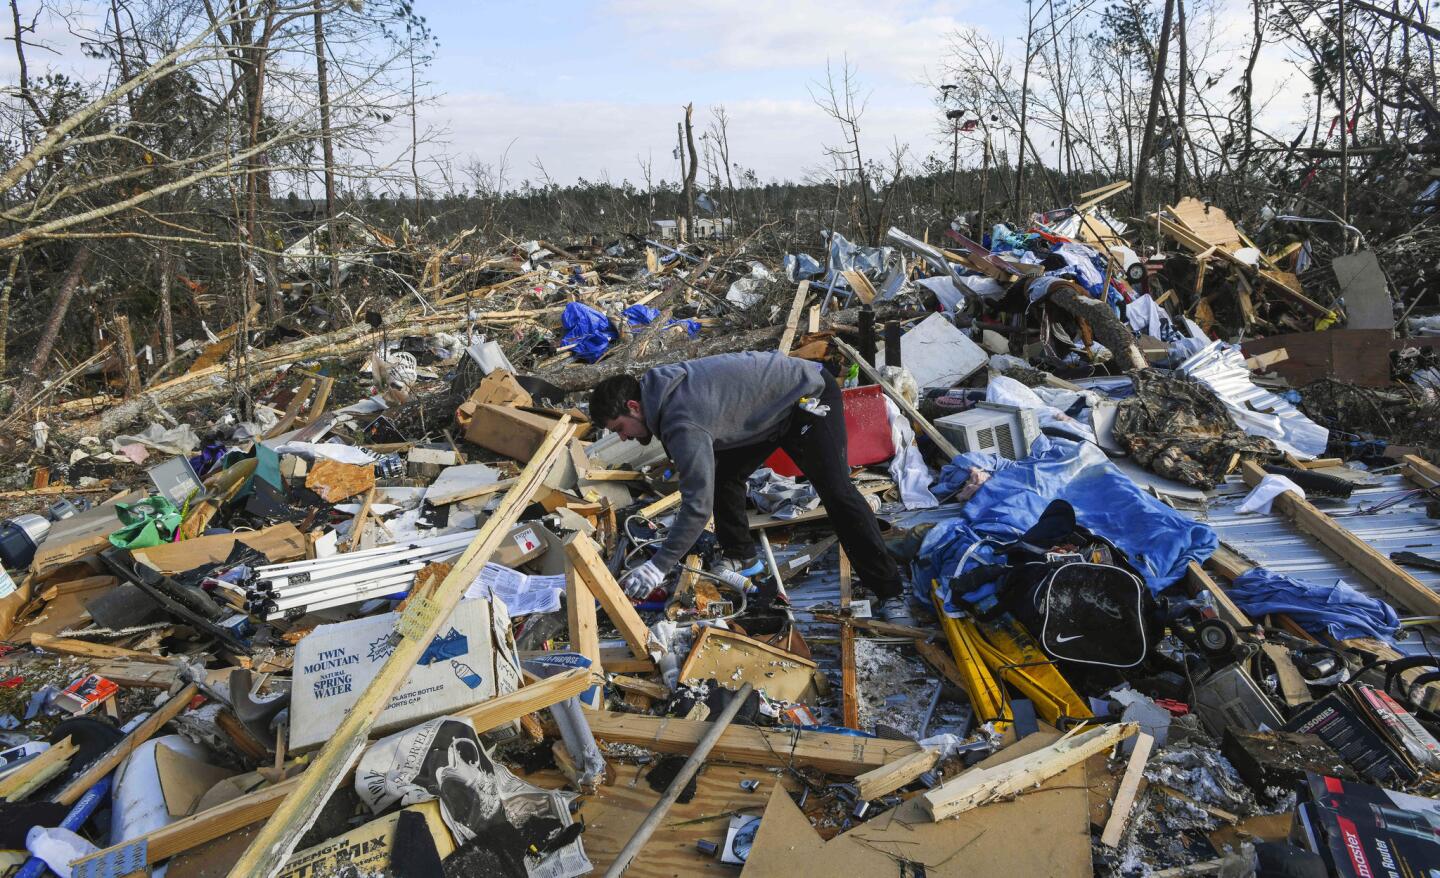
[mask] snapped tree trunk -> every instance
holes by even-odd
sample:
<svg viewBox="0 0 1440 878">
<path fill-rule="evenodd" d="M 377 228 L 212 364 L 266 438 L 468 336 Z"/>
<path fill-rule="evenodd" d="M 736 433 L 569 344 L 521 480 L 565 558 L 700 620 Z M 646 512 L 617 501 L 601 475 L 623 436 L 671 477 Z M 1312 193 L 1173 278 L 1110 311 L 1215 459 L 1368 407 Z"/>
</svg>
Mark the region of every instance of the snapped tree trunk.
<svg viewBox="0 0 1440 878">
<path fill-rule="evenodd" d="M 17 399 L 21 401 L 28 400 L 39 387 L 40 377 L 49 359 L 75 293 L 81 282 L 92 256 L 91 249 L 82 246 L 76 253 L 57 291 L 56 296 Z"/>
<path fill-rule="evenodd" d="M 684 195 L 687 224 L 692 240 L 695 235 L 695 184 L 698 167 L 698 158 L 693 133 L 692 117 L 693 113 L 693 104 L 687 104 L 685 108 L 684 131 L 689 158 L 684 181 Z"/>
<path fill-rule="evenodd" d="M 162 347 L 165 364 L 175 360 L 172 294 L 172 281 L 174 273 L 174 264 L 173 257 L 168 247 L 162 247 L 160 254 L 160 273 L 159 288 Z"/>
<path fill-rule="evenodd" d="M 1156 49 L 1156 58 L 1152 75 L 1152 84 L 1141 147 L 1136 163 L 1132 208 L 1138 215 L 1145 205 L 1144 191 L 1148 175 L 1148 164 L 1155 138 L 1155 127 L 1163 88 L 1167 54 L 1170 39 L 1175 0 L 1165 0 L 1161 31 Z"/>
<path fill-rule="evenodd" d="M 3 377 L 7 363 L 7 352 L 8 326 L 10 313 L 11 299 L 21 257 L 23 251 L 16 251 L 12 256 L 3 287 L 0 287 L 0 377 Z"/>
<path fill-rule="evenodd" d="M 1068 281 L 1053 284 L 1047 296 L 1048 300 L 1062 310 L 1085 321 L 1091 328 L 1095 341 L 1111 351 L 1117 367 L 1124 372 L 1147 368 L 1148 364 L 1135 341 L 1132 331 L 1106 304 L 1089 296 L 1079 285 Z"/>
</svg>

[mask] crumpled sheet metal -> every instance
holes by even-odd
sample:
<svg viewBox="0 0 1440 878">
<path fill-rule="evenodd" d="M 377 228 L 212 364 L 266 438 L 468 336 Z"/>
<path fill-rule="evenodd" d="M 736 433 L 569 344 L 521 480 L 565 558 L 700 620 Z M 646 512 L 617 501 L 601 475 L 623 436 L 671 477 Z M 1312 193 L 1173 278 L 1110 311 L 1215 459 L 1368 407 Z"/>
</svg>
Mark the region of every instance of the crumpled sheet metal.
<svg viewBox="0 0 1440 878">
<path fill-rule="evenodd" d="M 1240 348 L 1216 341 L 1193 355 L 1179 366 L 1179 370 L 1210 387 L 1224 404 L 1239 427 L 1252 436 L 1267 438 L 1282 450 L 1304 459 L 1319 457 L 1324 454 L 1328 441 L 1328 430 L 1313 422 L 1286 400 L 1252 383 Z"/>
</svg>

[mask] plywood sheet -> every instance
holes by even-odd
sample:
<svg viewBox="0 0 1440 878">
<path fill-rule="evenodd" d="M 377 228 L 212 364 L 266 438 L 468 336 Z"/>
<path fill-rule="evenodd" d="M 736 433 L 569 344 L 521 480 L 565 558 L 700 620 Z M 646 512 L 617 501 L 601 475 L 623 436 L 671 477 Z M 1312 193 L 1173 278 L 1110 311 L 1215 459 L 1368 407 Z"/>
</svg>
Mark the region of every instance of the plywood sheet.
<svg viewBox="0 0 1440 878">
<path fill-rule="evenodd" d="M 1246 358 L 1284 347 L 1289 357 L 1268 367 L 1296 388 L 1325 377 L 1375 388 L 1390 385 L 1390 351 L 1409 345 L 1425 346 L 1431 344 L 1440 347 L 1440 339 L 1395 339 L 1388 329 L 1333 329 L 1328 331 L 1283 334 L 1247 341 L 1241 346 Z"/>
<path fill-rule="evenodd" d="M 1207 208 L 1204 203 L 1194 197 L 1186 197 L 1169 209 L 1193 234 L 1207 243 L 1233 252 L 1243 246 L 1238 230 L 1223 209 L 1213 205 Z"/>
<path fill-rule="evenodd" d="M 773 700 L 794 701 L 808 701 L 813 688 L 814 662 L 738 633 L 705 627 L 680 672 L 681 681 L 699 681 L 714 679 L 723 687 L 734 690 L 748 682 Z"/>
<path fill-rule="evenodd" d="M 792 878 L 797 875 L 901 875 L 897 861 L 906 860 L 923 864 L 927 877 L 994 875 L 1043 875 L 1055 878 L 1088 878 L 1092 875 L 1088 801 L 1084 764 L 1071 768 L 1016 800 L 989 804 L 938 823 L 926 820 L 918 796 L 856 828 L 823 842 L 787 793 L 772 794 L 743 875 L 747 878 Z M 980 764 L 991 765 L 1005 762 L 1056 741 L 1057 733 L 1033 734 Z"/>
</svg>

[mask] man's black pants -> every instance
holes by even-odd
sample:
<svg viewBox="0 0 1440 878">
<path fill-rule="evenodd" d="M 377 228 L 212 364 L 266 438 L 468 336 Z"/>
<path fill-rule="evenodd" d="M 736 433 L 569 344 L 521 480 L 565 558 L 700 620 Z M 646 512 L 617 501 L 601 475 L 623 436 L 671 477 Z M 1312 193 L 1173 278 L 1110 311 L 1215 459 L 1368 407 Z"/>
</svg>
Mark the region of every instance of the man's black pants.
<svg viewBox="0 0 1440 878">
<path fill-rule="evenodd" d="M 874 514 L 850 479 L 842 393 L 829 373 L 823 373 L 825 385 L 819 400 L 830 409 L 825 417 L 815 417 L 796 409 L 778 442 L 768 442 L 716 451 L 713 514 L 717 538 L 726 556 L 746 559 L 757 554 L 746 514 L 747 479 L 779 447 L 786 452 L 810 481 L 828 513 L 829 519 L 862 584 L 882 600 L 901 595 L 902 585 L 897 565 L 887 552 Z"/>
</svg>

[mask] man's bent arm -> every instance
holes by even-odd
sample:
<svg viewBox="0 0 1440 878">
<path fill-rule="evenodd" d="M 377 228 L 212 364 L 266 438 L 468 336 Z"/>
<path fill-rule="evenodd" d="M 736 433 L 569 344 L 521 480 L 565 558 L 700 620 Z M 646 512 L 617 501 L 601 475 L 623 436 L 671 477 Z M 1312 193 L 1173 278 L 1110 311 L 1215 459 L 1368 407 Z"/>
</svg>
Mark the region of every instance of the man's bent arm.
<svg viewBox="0 0 1440 878">
<path fill-rule="evenodd" d="M 683 500 L 667 537 L 652 559 L 653 563 L 664 572 L 671 570 L 692 547 L 703 532 L 712 515 L 715 471 L 713 441 L 709 433 L 692 424 L 682 424 L 662 436 L 666 450 L 680 473 L 679 487 Z"/>
</svg>

